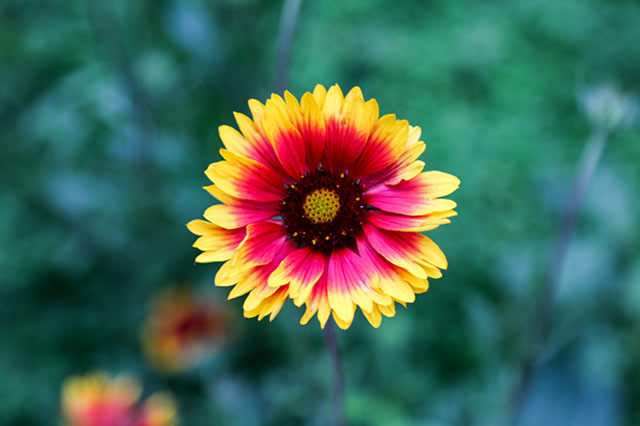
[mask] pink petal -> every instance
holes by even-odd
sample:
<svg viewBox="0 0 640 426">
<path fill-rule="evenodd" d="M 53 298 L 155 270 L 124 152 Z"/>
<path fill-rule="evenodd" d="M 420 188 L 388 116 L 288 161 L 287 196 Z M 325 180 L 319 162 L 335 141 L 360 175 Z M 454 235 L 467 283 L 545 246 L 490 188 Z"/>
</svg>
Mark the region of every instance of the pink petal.
<svg viewBox="0 0 640 426">
<path fill-rule="evenodd" d="M 412 260 L 419 255 L 418 233 L 405 233 L 381 230 L 372 225 L 367 224 L 362 227 L 369 243 L 375 250 L 379 254 L 391 263 L 407 270 L 417 277 L 426 279 L 427 275 L 421 266 Z"/>
<path fill-rule="evenodd" d="M 289 284 L 291 296 L 299 307 L 308 297 L 314 286 L 324 272 L 326 261 L 325 256 L 319 252 L 308 247 L 304 247 L 295 251 L 286 257 L 269 277 L 269 285 L 274 287 Z"/>
<path fill-rule="evenodd" d="M 316 170 L 321 160 L 324 153 L 326 132 L 324 119 L 322 113 L 315 100 L 312 94 L 306 93 L 302 96 L 301 104 L 303 112 L 302 120 L 298 127 L 307 147 L 307 165 L 310 170 Z"/>
<path fill-rule="evenodd" d="M 367 266 L 377 273 L 379 278 L 378 282 L 378 286 L 383 293 L 390 296 L 399 301 L 412 303 L 415 299 L 415 294 L 410 285 L 406 281 L 401 272 L 403 270 L 388 261 L 375 251 L 365 238 L 360 238 L 358 241 L 358 249 L 362 258 L 371 266 Z M 381 304 L 385 306 L 391 303 Z"/>
<path fill-rule="evenodd" d="M 348 248 L 341 248 L 333 251 L 329 260 L 326 273 L 327 277 L 329 303 L 331 308 L 345 324 L 350 324 L 353 319 L 356 304 L 368 312 L 372 310 L 374 302 L 382 301 L 378 294 L 373 290 L 372 285 L 375 278 L 375 271 L 367 268 L 365 260 Z"/>
<path fill-rule="evenodd" d="M 230 150 L 237 154 L 248 157 L 270 167 L 275 170 L 280 174 L 284 172 L 281 168 L 274 149 L 268 137 L 260 125 L 253 122 L 250 118 L 243 114 L 238 113 L 234 113 L 237 122 L 241 132 L 248 144 L 241 146 L 238 142 L 236 150 Z M 225 143 L 228 148 L 230 147 Z"/>
<path fill-rule="evenodd" d="M 304 139 L 298 130 L 290 125 L 284 128 L 279 127 L 270 131 L 272 141 L 279 160 L 283 167 L 292 178 L 297 179 L 309 171 L 306 161 L 306 148 Z"/>
<path fill-rule="evenodd" d="M 335 118 L 330 118 L 327 123 L 326 128 L 325 151 L 325 158 L 329 170 L 336 172 L 342 172 L 348 169 L 356 160 L 365 146 L 368 135 L 360 132 L 355 126 L 347 122 L 343 123 Z"/>
<path fill-rule="evenodd" d="M 389 213 L 379 210 L 374 210 L 369 212 L 367 218 L 368 222 L 381 229 L 397 231 L 412 232 L 421 232 L 437 228 L 439 225 L 449 223 L 448 217 L 454 216 L 458 213 L 452 210 L 417 216 L 409 216 Z"/>
<path fill-rule="evenodd" d="M 380 119 L 367 141 L 365 147 L 355 163 L 351 167 L 351 176 L 355 178 L 369 175 L 385 169 L 394 164 L 405 149 L 407 139 L 409 132 L 409 126 L 407 120 L 396 120 L 395 115 L 386 115 Z"/>
<path fill-rule="evenodd" d="M 437 197 L 449 194 L 457 189 L 460 181 L 454 176 L 439 172 L 423 172 L 411 180 L 399 182 L 396 186 L 380 185 L 366 192 L 366 199 L 369 204 L 382 210 L 389 212 L 408 215 L 421 215 L 454 209 L 457 204 L 451 200 L 437 199 Z"/>
<path fill-rule="evenodd" d="M 237 265 L 242 269 L 258 265 L 263 265 L 272 262 L 274 258 L 280 251 L 286 239 L 286 235 L 282 229 L 282 224 L 274 221 L 255 223 L 247 226 L 247 233 L 246 237 L 239 247 L 238 252 L 232 260 L 233 266 Z"/>
<path fill-rule="evenodd" d="M 272 169 L 246 157 L 241 157 L 224 150 L 220 150 L 221 154 L 228 161 L 222 161 L 211 164 L 205 173 L 216 186 L 226 193 L 237 198 L 264 202 L 281 200 L 285 194 L 285 190 L 284 183 L 278 174 Z"/>
<path fill-rule="evenodd" d="M 232 229 L 241 228 L 253 223 L 264 221 L 279 214 L 279 209 L 275 208 L 267 209 L 254 209 L 249 206 L 216 204 L 210 207 L 204 212 L 204 217 L 212 223 L 227 229 Z"/>
</svg>

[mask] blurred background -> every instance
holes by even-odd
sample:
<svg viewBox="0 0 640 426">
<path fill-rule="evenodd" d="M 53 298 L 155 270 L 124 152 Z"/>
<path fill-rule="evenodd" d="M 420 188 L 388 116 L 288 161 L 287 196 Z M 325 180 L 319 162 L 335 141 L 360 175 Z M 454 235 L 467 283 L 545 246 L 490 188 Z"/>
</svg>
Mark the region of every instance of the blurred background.
<svg viewBox="0 0 640 426">
<path fill-rule="evenodd" d="M 331 377 L 323 336 L 316 320 L 304 327 L 297 324 L 303 312 L 289 302 L 273 322 L 242 319 L 242 298 L 226 302 L 228 289 L 212 287 L 217 264 L 194 265 L 193 237 L 184 226 L 212 204 L 203 170 L 219 157 L 218 125 L 233 124 L 233 111 L 248 113 L 247 99 L 265 100 L 273 91 L 277 36 L 282 4 L 277 0 L 126 1 L 0 0 L 0 425 L 62 425 L 61 388 L 68 377 L 98 370 L 135 375 L 147 394 L 160 391 L 172 393 L 182 425 L 326 425 L 329 420 Z M 513 390 L 518 378 L 555 232 L 585 142 L 593 132 L 594 118 L 581 109 L 581 95 L 604 83 L 636 96 L 640 91 L 640 4 L 636 1 L 382 1 L 303 1 L 293 42 L 289 89 L 298 97 L 316 85 L 339 83 L 345 91 L 356 84 L 379 102 L 382 113 L 394 113 L 423 128 L 426 167 L 459 175 L 462 188 L 451 197 L 460 205 L 454 222 L 429 233 L 449 257 L 449 271 L 414 303 L 374 330 L 359 313 L 351 329 L 338 333 L 347 377 L 347 420 L 352 425 L 498 425 L 510 418 Z M 524 425 L 640 425 L 640 204 L 640 126 L 620 126 L 611 136 L 587 193 L 551 312 L 552 328 L 516 421 Z M 204 328 L 219 338 L 205 361 L 168 369 L 151 360 L 145 345 L 157 300 L 173 287 L 207 293 L 219 310 L 215 328 Z"/>
</svg>

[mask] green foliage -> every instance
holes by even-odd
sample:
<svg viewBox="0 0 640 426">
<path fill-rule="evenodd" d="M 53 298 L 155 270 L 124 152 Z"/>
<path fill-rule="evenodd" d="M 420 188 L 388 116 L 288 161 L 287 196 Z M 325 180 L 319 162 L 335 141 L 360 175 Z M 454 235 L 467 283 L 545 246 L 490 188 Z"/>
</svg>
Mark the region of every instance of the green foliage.
<svg viewBox="0 0 640 426">
<path fill-rule="evenodd" d="M 189 1 L 0 1 L 0 188 L 0 425 L 52 425 L 59 417 L 59 388 L 66 377 L 96 369 L 132 372 L 143 379 L 148 390 L 168 390 L 177 397 L 183 425 L 327 425 L 331 374 L 316 319 L 305 327 L 297 325 L 302 312 L 289 302 L 273 323 L 242 319 L 241 301 L 225 302 L 234 315 L 234 338 L 213 363 L 183 376 L 165 377 L 151 370 L 142 356 L 138 335 L 151 297 L 174 282 L 211 287 L 217 265 L 194 265 L 193 237 L 183 225 L 200 215 L 212 200 L 200 187 L 208 183 L 202 172 L 219 157 L 218 125 L 233 123 L 232 111 L 248 112 L 247 98 L 265 99 L 271 92 L 280 2 L 251 0 Z M 366 97 L 377 97 L 383 113 L 394 113 L 423 128 L 426 167 L 459 175 L 463 186 L 453 197 L 460 206 L 452 224 L 429 233 L 449 257 L 449 270 L 409 307 L 373 330 L 361 316 L 339 339 L 346 359 L 348 420 L 356 425 L 494 425 L 503 421 L 531 321 L 533 301 L 550 252 L 555 226 L 590 127 L 576 100 L 583 90 L 608 80 L 631 92 L 640 93 L 640 4 L 632 1 L 489 1 L 304 1 L 300 14 L 292 57 L 291 90 L 297 97 L 318 83 L 361 87 Z M 590 188 L 553 311 L 554 331 L 524 411 L 523 424 L 638 425 L 640 333 L 640 204 L 640 133 L 637 127 L 614 133 Z M 220 288 L 214 292 L 223 301 L 229 290 Z"/>
</svg>

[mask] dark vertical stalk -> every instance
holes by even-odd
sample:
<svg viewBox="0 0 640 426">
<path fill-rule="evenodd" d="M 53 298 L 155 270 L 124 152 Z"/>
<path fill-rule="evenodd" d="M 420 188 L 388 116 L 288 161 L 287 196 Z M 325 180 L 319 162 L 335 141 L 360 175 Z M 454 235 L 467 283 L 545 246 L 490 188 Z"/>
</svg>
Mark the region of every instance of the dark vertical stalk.
<svg viewBox="0 0 640 426">
<path fill-rule="evenodd" d="M 514 424 L 518 419 L 526 393 L 529 388 L 534 377 L 549 334 L 553 301 L 575 227 L 576 219 L 584 197 L 585 192 L 598 164 L 607 141 L 608 131 L 601 129 L 596 129 L 592 134 L 584 146 L 576 175 L 567 202 L 563 211 L 547 270 L 545 274 L 540 295 L 535 306 L 529 343 L 519 368 L 519 378 L 511 396 L 511 419 Z"/>
<path fill-rule="evenodd" d="M 335 332 L 335 328 L 332 319 L 329 319 L 324 329 L 325 333 L 327 347 L 332 366 L 333 394 L 332 404 L 333 416 L 333 426 L 342 426 L 344 423 L 344 395 L 345 381 L 342 367 L 341 356 Z"/>
<path fill-rule="evenodd" d="M 274 74 L 274 89 L 276 93 L 281 93 L 288 87 L 289 81 L 289 74 L 291 58 L 291 54 L 294 38 L 295 29 L 297 21 L 299 9 L 301 4 L 301 0 L 284 0 L 281 15 L 278 33 L 276 60 Z"/>
</svg>

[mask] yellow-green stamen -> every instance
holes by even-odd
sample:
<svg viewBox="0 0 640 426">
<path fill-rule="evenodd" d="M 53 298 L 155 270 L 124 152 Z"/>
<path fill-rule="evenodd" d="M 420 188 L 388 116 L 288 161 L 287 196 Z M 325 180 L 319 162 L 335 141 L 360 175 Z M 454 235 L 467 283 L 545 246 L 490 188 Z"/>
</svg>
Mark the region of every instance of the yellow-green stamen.
<svg viewBox="0 0 640 426">
<path fill-rule="evenodd" d="M 331 222 L 337 215 L 340 208 L 340 199 L 337 193 L 332 190 L 323 188 L 314 191 L 307 196 L 304 202 L 303 207 L 306 217 L 314 224 Z"/>
</svg>

